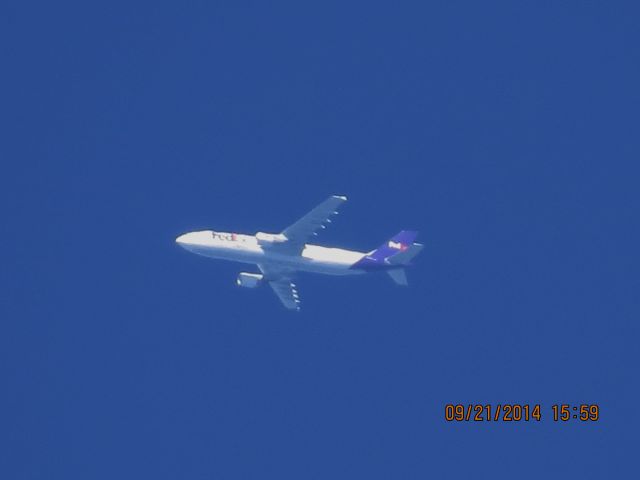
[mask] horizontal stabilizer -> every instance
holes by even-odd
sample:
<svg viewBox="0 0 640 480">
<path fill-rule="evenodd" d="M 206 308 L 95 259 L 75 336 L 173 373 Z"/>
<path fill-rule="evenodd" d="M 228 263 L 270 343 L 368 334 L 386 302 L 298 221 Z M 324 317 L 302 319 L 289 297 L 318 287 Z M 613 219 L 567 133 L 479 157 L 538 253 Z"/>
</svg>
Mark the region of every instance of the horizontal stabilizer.
<svg viewBox="0 0 640 480">
<path fill-rule="evenodd" d="M 405 269 L 400 267 L 399 269 L 395 269 L 387 270 L 387 272 L 394 282 L 399 285 L 403 286 L 407 286 L 408 282 Z"/>
</svg>

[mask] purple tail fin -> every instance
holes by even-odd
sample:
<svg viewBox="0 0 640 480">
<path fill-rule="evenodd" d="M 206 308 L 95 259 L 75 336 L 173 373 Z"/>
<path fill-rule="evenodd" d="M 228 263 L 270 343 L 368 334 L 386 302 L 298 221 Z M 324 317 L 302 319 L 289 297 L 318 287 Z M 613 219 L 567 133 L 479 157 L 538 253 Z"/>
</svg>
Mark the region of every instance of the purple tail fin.
<svg viewBox="0 0 640 480">
<path fill-rule="evenodd" d="M 417 231 L 401 231 L 389 240 L 375 250 L 371 252 L 353 265 L 353 268 L 376 268 L 389 266 L 388 259 L 399 253 L 407 251 L 412 245 L 417 235 Z"/>
<path fill-rule="evenodd" d="M 417 232 L 413 231 L 402 231 L 372 252 L 369 257 L 377 261 L 383 261 L 388 258 L 409 248 L 417 236 Z"/>
</svg>

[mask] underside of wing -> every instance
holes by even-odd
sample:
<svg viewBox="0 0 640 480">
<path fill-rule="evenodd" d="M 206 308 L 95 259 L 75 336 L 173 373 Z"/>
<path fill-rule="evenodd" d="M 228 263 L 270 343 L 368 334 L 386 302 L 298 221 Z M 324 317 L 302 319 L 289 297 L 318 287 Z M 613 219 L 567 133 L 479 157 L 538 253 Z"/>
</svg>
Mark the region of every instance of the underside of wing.
<svg viewBox="0 0 640 480">
<path fill-rule="evenodd" d="M 300 302 L 297 290 L 296 285 L 286 278 L 274 281 L 270 281 L 269 284 L 282 303 L 287 309 L 294 310 L 300 310 Z"/>
<path fill-rule="evenodd" d="M 300 302 L 298 292 L 296 286 L 292 281 L 294 272 L 290 270 L 274 264 L 259 264 L 258 266 L 264 276 L 265 281 L 268 282 L 276 295 L 287 309 L 294 310 L 300 310 Z"/>
<path fill-rule="evenodd" d="M 337 196 L 333 195 L 317 206 L 308 213 L 293 224 L 286 228 L 282 233 L 288 240 L 289 245 L 297 247 L 301 249 L 311 236 L 315 234 L 319 230 L 325 228 L 325 224 L 331 222 L 330 217 L 335 214 L 342 203 L 346 202 L 347 198 L 344 196 Z"/>
</svg>

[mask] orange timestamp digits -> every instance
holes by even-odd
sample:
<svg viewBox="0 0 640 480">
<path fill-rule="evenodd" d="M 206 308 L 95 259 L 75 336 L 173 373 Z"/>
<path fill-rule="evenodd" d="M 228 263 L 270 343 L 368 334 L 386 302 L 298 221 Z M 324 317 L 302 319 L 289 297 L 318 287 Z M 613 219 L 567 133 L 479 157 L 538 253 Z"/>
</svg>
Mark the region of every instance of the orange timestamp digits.
<svg viewBox="0 0 640 480">
<path fill-rule="evenodd" d="M 445 421 L 472 421 L 479 422 L 504 421 L 502 422 L 541 420 L 541 406 L 538 404 L 533 405 L 525 404 L 498 404 L 494 405 L 490 404 L 447 404 L 445 407 Z"/>
<path fill-rule="evenodd" d="M 554 421 L 559 421 L 566 422 L 573 419 L 583 421 L 598 421 L 600 417 L 600 407 L 596 404 L 582 404 L 578 405 L 562 404 L 556 404 L 552 406 L 553 418 Z"/>
<path fill-rule="evenodd" d="M 542 409 L 540 404 L 445 404 L 445 421 L 450 422 L 499 422 L 542 421 Z M 554 404 L 551 409 L 553 421 L 566 422 L 573 419 L 584 422 L 592 421 L 598 421 L 600 417 L 600 407 L 596 404 L 582 404 L 578 405 L 562 404 Z"/>
</svg>

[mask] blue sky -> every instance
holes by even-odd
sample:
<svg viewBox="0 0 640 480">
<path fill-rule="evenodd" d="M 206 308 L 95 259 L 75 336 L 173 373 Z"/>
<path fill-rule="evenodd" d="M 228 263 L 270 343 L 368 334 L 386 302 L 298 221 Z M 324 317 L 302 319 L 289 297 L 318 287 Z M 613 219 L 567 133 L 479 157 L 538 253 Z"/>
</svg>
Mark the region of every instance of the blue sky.
<svg viewBox="0 0 640 480">
<path fill-rule="evenodd" d="M 85 2 L 5 2 L 1 8 L 0 49 L 2 254 L 0 273 L 0 477 L 9 479 L 216 478 L 626 478 L 636 471 L 638 302 L 638 122 L 640 74 L 638 8 L 631 2 L 446 2 L 380 3 L 130 2 L 89 5 Z M 241 266 L 198 258 L 176 247 L 174 236 L 198 228 L 245 232 L 280 230 L 332 193 L 350 196 L 335 223 L 319 237 L 323 243 L 367 250 L 404 228 L 418 230 L 425 247 L 403 290 L 382 275 L 363 278 L 300 277 L 303 312 L 287 313 L 268 289 L 241 290 L 233 284 Z M 542 403 L 544 417 L 540 423 L 445 423 L 445 403 Z M 555 423 L 551 418 L 552 403 L 599 403 L 602 417 L 598 423 Z"/>
</svg>

